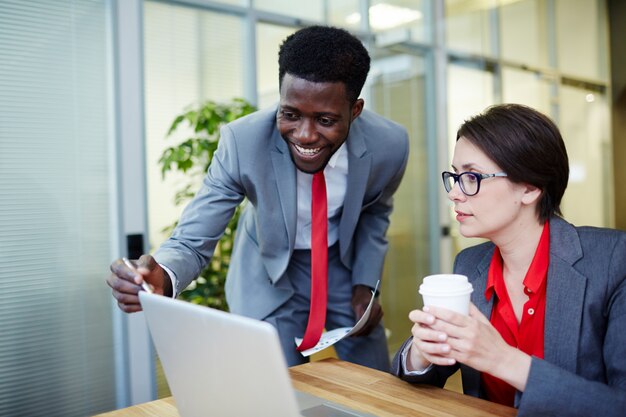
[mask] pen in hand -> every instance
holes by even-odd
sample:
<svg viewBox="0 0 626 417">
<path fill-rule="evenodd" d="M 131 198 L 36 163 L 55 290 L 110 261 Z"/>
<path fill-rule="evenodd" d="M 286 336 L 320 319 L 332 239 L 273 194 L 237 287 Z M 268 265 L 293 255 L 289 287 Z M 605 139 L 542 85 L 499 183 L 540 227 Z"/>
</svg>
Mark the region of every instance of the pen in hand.
<svg viewBox="0 0 626 417">
<path fill-rule="evenodd" d="M 141 275 L 137 270 L 135 266 L 131 263 L 129 259 L 125 257 L 122 257 L 122 260 L 127 267 L 135 274 L 137 275 Z M 141 285 L 144 290 L 145 291 L 149 293 L 153 293 L 153 289 L 151 285 L 144 280 L 143 280 L 141 284 Z"/>
</svg>

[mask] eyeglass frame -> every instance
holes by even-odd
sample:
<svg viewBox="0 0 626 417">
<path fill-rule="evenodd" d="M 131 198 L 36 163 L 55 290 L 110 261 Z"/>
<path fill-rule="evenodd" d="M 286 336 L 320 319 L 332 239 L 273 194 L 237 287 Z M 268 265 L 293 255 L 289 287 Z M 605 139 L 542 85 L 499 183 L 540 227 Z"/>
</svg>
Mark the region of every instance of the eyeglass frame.
<svg viewBox="0 0 626 417">
<path fill-rule="evenodd" d="M 444 171 L 441 173 L 445 191 L 448 193 L 451 191 L 455 184 L 459 183 L 459 188 L 464 195 L 469 196 L 473 196 L 479 193 L 480 188 L 480 184 L 482 180 L 495 177 L 507 177 L 508 175 L 504 172 L 488 174 L 467 171 L 457 174 L 448 171 Z M 476 192 L 471 194 L 467 193 L 464 189 L 463 182 L 459 180 L 462 175 L 469 175 L 473 176 L 477 179 Z M 446 175 L 449 178 L 453 178 L 454 182 L 448 190 L 446 179 Z"/>
</svg>

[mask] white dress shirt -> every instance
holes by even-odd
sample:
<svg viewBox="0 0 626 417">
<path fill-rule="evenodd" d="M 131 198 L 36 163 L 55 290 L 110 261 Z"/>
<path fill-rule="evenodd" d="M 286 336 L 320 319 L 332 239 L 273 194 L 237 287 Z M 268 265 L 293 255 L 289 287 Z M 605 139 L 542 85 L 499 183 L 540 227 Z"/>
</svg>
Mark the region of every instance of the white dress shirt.
<svg viewBox="0 0 626 417">
<path fill-rule="evenodd" d="M 328 246 L 331 246 L 338 241 L 339 227 L 339 223 L 347 187 L 348 163 L 348 156 L 345 141 L 330 159 L 324 170 L 324 175 L 326 183 L 328 212 Z M 308 174 L 301 171 L 297 170 L 297 223 L 296 230 L 295 249 L 311 249 L 311 229 L 312 219 L 311 215 L 312 185 L 313 174 Z"/>
</svg>

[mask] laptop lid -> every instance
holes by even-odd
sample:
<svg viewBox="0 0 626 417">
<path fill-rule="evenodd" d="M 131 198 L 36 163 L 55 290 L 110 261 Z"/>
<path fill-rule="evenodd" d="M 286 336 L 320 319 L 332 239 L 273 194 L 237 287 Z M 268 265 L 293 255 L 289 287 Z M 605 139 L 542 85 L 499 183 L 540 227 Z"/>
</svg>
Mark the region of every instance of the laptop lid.
<svg viewBox="0 0 626 417">
<path fill-rule="evenodd" d="M 300 416 L 295 396 L 275 328 L 267 323 L 178 300 L 141 291 L 139 296 L 153 341 L 160 358 L 167 380 L 181 417 L 192 417 L 212 415 L 223 417 L 261 416 L 284 417 Z"/>
<path fill-rule="evenodd" d="M 174 299 L 140 291 L 139 296 L 153 341 L 162 363 L 164 371 L 181 417 L 205 416 L 209 415 L 222 417 L 237 416 L 281 417 L 286 416 L 322 417 L 376 417 L 371 414 L 359 411 L 334 402 L 293 389 L 277 333 L 274 327 L 267 323 Z"/>
</svg>

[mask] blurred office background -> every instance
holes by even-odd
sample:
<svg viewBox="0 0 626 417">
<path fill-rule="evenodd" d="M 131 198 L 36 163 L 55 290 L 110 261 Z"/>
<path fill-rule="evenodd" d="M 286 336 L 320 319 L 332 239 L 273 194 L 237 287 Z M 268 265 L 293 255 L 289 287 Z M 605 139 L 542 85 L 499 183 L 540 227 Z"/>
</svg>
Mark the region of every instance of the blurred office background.
<svg viewBox="0 0 626 417">
<path fill-rule="evenodd" d="M 274 105 L 278 99 L 277 50 L 283 38 L 304 25 L 327 24 L 344 27 L 361 38 L 373 57 L 372 69 L 363 94 L 367 107 L 404 125 L 411 135 L 410 165 L 396 199 L 391 226 L 382 297 L 392 353 L 409 333 L 407 311 L 420 305 L 416 289 L 423 275 L 451 271 L 455 253 L 474 242 L 460 237 L 441 184 L 440 172 L 448 167 L 457 127 L 465 118 L 497 102 L 527 103 L 551 116 L 561 128 L 570 155 L 571 177 L 563 205 L 564 216 L 574 223 L 626 229 L 626 111 L 626 3 L 619 0 L 325 0 L 298 2 L 283 0 L 0 0 L 0 416 L 84 416 L 150 400 L 167 392 L 156 369 L 154 356 L 142 315 L 122 315 L 113 302 L 105 280 L 111 260 L 137 249 L 153 250 L 166 238 L 160 230 L 176 219 L 182 209 L 171 202 L 180 177 L 174 175 L 162 180 L 157 159 L 168 142 L 163 139 L 174 117 L 191 104 L 207 99 L 225 101 L 242 96 L 261 108 Z"/>
</svg>

